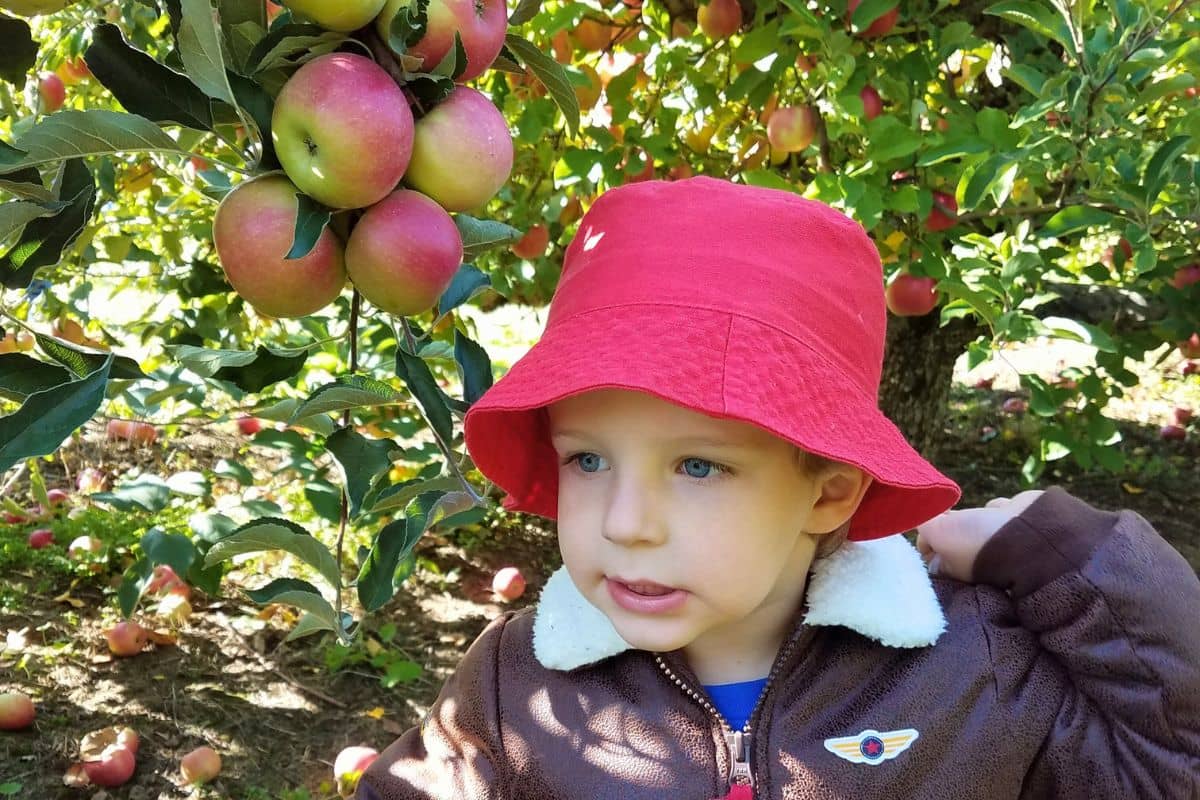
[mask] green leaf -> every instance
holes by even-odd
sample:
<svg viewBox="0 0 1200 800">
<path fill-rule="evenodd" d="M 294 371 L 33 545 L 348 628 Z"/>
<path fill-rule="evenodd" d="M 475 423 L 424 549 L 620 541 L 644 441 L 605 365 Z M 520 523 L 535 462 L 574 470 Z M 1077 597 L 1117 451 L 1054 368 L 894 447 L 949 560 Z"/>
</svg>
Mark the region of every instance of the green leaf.
<svg viewBox="0 0 1200 800">
<path fill-rule="evenodd" d="M 795 193 L 799 192 L 798 187 L 789 182 L 774 170 L 760 169 L 752 170 L 741 173 L 741 180 L 748 185 L 767 188 L 779 189 Z"/>
<path fill-rule="evenodd" d="M 1116 218 L 1112 213 L 1096 208 L 1085 206 L 1072 206 L 1058 212 L 1048 220 L 1042 229 L 1041 233 L 1046 236 L 1059 237 L 1085 230 L 1090 227 L 1105 226 L 1112 226 Z"/>
<path fill-rule="evenodd" d="M 281 518 L 263 517 L 244 524 L 231 534 L 214 544 L 205 555 L 204 565 L 208 567 L 240 554 L 273 550 L 282 550 L 293 554 L 312 567 L 333 587 L 340 587 L 341 583 L 336 561 L 329 549 L 296 523 Z"/>
<path fill-rule="evenodd" d="M 221 100 L 237 108 L 237 103 L 227 79 L 218 20 L 210 0 L 181 0 L 182 21 L 179 31 L 179 52 L 188 75 L 201 90 L 210 97 Z"/>
<path fill-rule="evenodd" d="M 10 173 L 22 168 L 60 161 L 70 158 L 128 152 L 163 152 L 185 155 L 191 154 L 153 122 L 138 115 L 104 110 L 61 110 L 46 117 L 12 142 L 12 147 L 0 149 L 0 173 Z"/>
<path fill-rule="evenodd" d="M 1192 137 L 1188 135 L 1178 135 L 1163 143 L 1156 151 L 1147 164 L 1142 176 L 1142 183 L 1145 188 L 1145 196 L 1147 204 L 1152 204 L 1161 192 L 1170 177 L 1169 167 L 1187 147 Z"/>
<path fill-rule="evenodd" d="M 48 207 L 38 203 L 17 200 L 0 205 L 0 243 L 21 230 L 28 222 L 42 217 L 53 216 L 64 207 L 60 202 Z"/>
<path fill-rule="evenodd" d="M 22 353 L 0 354 L 0 396 L 18 403 L 24 401 L 26 397 L 37 392 L 47 391 L 72 380 L 71 374 L 59 366 L 36 359 Z"/>
<path fill-rule="evenodd" d="M 294 376 L 299 372 L 307 358 L 308 348 L 269 348 L 259 345 L 255 351 L 241 351 L 211 350 L 189 345 L 177 345 L 166 347 L 182 364 L 203 377 L 232 382 L 245 392 L 257 392 L 271 384 Z"/>
<path fill-rule="evenodd" d="M 472 265 L 463 263 L 449 285 L 439 300 L 437 308 L 438 317 L 464 303 L 491 286 L 490 278 Z"/>
<path fill-rule="evenodd" d="M 27 22 L 0 15 L 0 77 L 19 89 L 23 86 L 37 59 L 38 45 L 32 35 L 31 28 Z"/>
<path fill-rule="evenodd" d="M 420 506 L 415 503 L 413 513 L 390 523 L 381 530 L 373 542 L 367 557 L 363 562 L 357 580 L 357 592 L 359 600 L 367 612 L 376 611 L 388 602 L 394 595 L 399 586 L 397 579 L 399 565 L 402 559 L 410 553 L 425 531 L 425 514 Z"/>
<path fill-rule="evenodd" d="M 278 578 L 257 590 L 247 590 L 246 594 L 255 602 L 261 605 L 274 603 L 293 606 L 307 612 L 302 619 L 288 636 L 288 640 L 324 630 L 334 631 L 341 638 L 345 638 L 344 628 L 338 623 L 336 611 L 313 584 L 299 579 L 289 578 Z"/>
<path fill-rule="evenodd" d="M 882 115 L 869 122 L 867 128 L 870 143 L 868 150 L 869 157 L 878 162 L 885 162 L 912 154 L 920 148 L 922 140 L 913 130 L 894 116 Z"/>
<path fill-rule="evenodd" d="M 535 45 L 516 33 L 509 32 L 506 36 L 505 43 L 525 64 L 546 87 L 551 97 L 562 112 L 570 132 L 573 136 L 578 134 L 580 119 L 580 111 L 577 97 L 562 65 L 548 55 L 539 50 Z"/>
<path fill-rule="evenodd" d="M 1046 5 L 1034 0 L 1006 0 L 991 6 L 984 10 L 985 14 L 998 16 L 1024 27 L 1044 37 L 1052 39 L 1060 44 L 1071 54 L 1075 54 L 1076 50 L 1070 31 L 1062 17 Z"/>
<path fill-rule="evenodd" d="M 303 193 L 297 192 L 298 213 L 294 231 L 293 244 L 284 259 L 300 259 L 307 255 L 315 245 L 330 219 L 332 210 Z"/>
<path fill-rule="evenodd" d="M 334 458 L 341 472 L 349 503 L 349 514 L 352 518 L 358 515 L 364 496 L 378 475 L 387 471 L 391 463 L 390 453 L 400 449 L 393 441 L 368 439 L 351 428 L 341 428 L 326 439 L 326 449 Z"/>
<path fill-rule="evenodd" d="M 972 210 L 977 207 L 995 183 L 1001 180 L 1010 166 L 1017 166 L 1010 154 L 999 154 L 985 160 L 968 173 L 964 173 L 960 180 L 957 188 L 956 197 L 960 212 Z"/>
<path fill-rule="evenodd" d="M 464 399 L 469 404 L 473 404 L 489 388 L 493 385 L 494 377 L 492 373 L 490 357 L 482 346 L 464 335 L 456 328 L 454 332 L 454 357 L 459 367 L 459 371 L 464 389 Z"/>
<path fill-rule="evenodd" d="M 35 332 L 35 339 L 41 351 L 69 369 L 79 378 L 92 372 L 111 356 L 113 360 L 109 379 L 138 380 L 148 378 L 133 359 L 123 356 L 115 356 L 106 351 L 99 351 Z"/>
<path fill-rule="evenodd" d="M 331 383 L 320 386 L 294 411 L 289 421 L 302 418 L 366 406 L 373 407 L 400 403 L 404 396 L 389 384 L 370 377 L 359 375 L 341 376 Z"/>
<path fill-rule="evenodd" d="M 212 130 L 213 124 L 211 100 L 186 76 L 170 69 L 128 43 L 117 26 L 102 22 L 93 29 L 92 42 L 85 53 L 85 60 L 98 81 L 107 88 L 129 113 L 139 115 L 158 124 L 176 123 L 193 129 Z"/>
<path fill-rule="evenodd" d="M 1046 76 L 1034 67 L 1027 64 L 1013 64 L 1001 73 L 1034 96 L 1040 96 L 1043 85 L 1046 80 Z"/>
<path fill-rule="evenodd" d="M 417 0 L 413 2 L 409 2 L 402 4 L 393 18 L 388 32 L 387 43 L 394 53 L 401 55 L 406 54 L 408 48 L 420 41 L 426 31 L 429 0 Z M 423 69 L 433 65 L 422 65 Z"/>
<path fill-rule="evenodd" d="M 885 13 L 891 10 L 897 6 L 897 0 L 864 0 L 854 11 L 851 19 L 855 31 L 862 32 L 873 22 Z"/>
<path fill-rule="evenodd" d="M 304 427 L 326 436 L 332 433 L 335 428 L 335 424 L 328 416 L 322 415 L 309 416 L 301 418 L 293 418 L 295 411 L 304 401 L 298 398 L 286 398 L 266 407 L 257 409 L 255 413 L 258 417 L 287 423 L 292 426 Z"/>
<path fill-rule="evenodd" d="M 314 57 L 336 49 L 347 38 L 344 34 L 328 31 L 315 24 L 289 24 L 273 29 L 257 43 L 246 59 L 246 74 L 258 74 L 285 67 L 291 67 L 303 61 L 305 56 Z"/>
<path fill-rule="evenodd" d="M 520 0 L 515 8 L 509 16 L 508 23 L 509 27 L 518 27 L 533 19 L 541 8 L 542 0 Z"/>
<path fill-rule="evenodd" d="M 211 486 L 206 477 L 199 471 L 183 471 L 169 476 L 167 480 L 167 484 L 171 491 L 177 494 L 195 497 L 208 497 L 211 493 Z"/>
<path fill-rule="evenodd" d="M 53 453 L 69 435 L 93 416 L 104 398 L 112 361 L 109 357 L 99 369 L 82 379 L 30 394 L 16 412 L 0 418 L 0 474 L 23 459 Z"/>
<path fill-rule="evenodd" d="M 184 535 L 167 533 L 155 527 L 145 533 L 139 543 L 143 552 L 154 565 L 164 564 L 170 567 L 179 576 L 186 576 L 199 555 L 191 539 Z"/>
<path fill-rule="evenodd" d="M 1080 342 L 1091 345 L 1104 352 L 1117 353 L 1119 349 L 1115 341 L 1104 330 L 1093 325 L 1069 318 L 1052 316 L 1044 318 L 1042 322 L 1056 337 Z"/>
<path fill-rule="evenodd" d="M 460 482 L 455 476 L 440 476 L 430 479 L 415 478 L 386 487 L 373 495 L 369 493 L 364 502 L 373 513 L 407 506 L 411 500 L 424 492 L 448 492 L 460 487 Z"/>
<path fill-rule="evenodd" d="M 453 217 L 463 242 L 464 257 L 473 257 L 488 250 L 514 243 L 522 237 L 521 231 L 507 224 L 493 220 L 481 220 L 459 213 Z"/>
<path fill-rule="evenodd" d="M 304 592 L 321 596 L 318 587 L 307 581 L 294 578 L 277 578 L 256 590 L 244 590 L 245 594 L 256 604 L 265 605 L 272 602 L 276 602 L 275 597 L 287 592 Z"/>
<path fill-rule="evenodd" d="M 916 166 L 929 166 L 953 159 L 969 155 L 987 152 L 992 148 L 988 143 L 977 137 L 973 137 L 945 142 L 939 146 L 926 149 L 916 162 Z"/>
<path fill-rule="evenodd" d="M 165 508 L 169 500 L 170 488 L 164 480 L 156 475 L 145 474 L 120 485 L 110 492 L 98 492 L 89 496 L 90 500 L 110 505 L 122 511 L 131 511 L 142 510 L 152 512 L 160 511 Z"/>
<path fill-rule="evenodd" d="M 148 558 L 143 557 L 138 559 L 125 570 L 122 581 L 117 592 L 119 606 L 123 617 L 127 619 L 133 614 L 138 602 L 153 578 L 153 566 Z"/>
<path fill-rule="evenodd" d="M 254 480 L 253 475 L 249 469 L 239 462 L 226 459 L 220 459 L 215 466 L 213 471 L 218 477 L 234 479 L 243 486 L 249 486 L 253 484 Z"/>
<path fill-rule="evenodd" d="M 396 347 L 396 373 L 405 383 L 406 387 L 424 411 L 427 420 L 442 442 L 448 445 L 452 441 L 453 423 L 449 409 L 443 399 L 443 395 L 428 366 L 422 358 L 408 353 L 401 347 Z"/>
<path fill-rule="evenodd" d="M 60 196 L 66 199 L 65 207 L 53 216 L 37 218 L 28 222 L 14 245 L 0 259 L 0 284 L 9 288 L 21 288 L 27 286 L 38 269 L 58 263 L 64 250 L 76 239 L 91 219 L 94 210 L 96 190 L 92 174 L 81 159 L 71 159 L 62 166 Z"/>
</svg>

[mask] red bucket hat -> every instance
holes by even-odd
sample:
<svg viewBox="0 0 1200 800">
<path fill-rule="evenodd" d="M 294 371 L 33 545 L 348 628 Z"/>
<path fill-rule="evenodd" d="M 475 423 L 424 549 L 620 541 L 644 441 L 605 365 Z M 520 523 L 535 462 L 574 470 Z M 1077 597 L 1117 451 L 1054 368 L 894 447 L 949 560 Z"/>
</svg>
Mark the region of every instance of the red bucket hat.
<svg viewBox="0 0 1200 800">
<path fill-rule="evenodd" d="M 567 251 L 542 338 L 472 405 L 464 420 L 466 447 L 479 471 L 507 493 L 504 508 L 557 518 L 558 459 L 549 439 L 547 404 L 602 386 L 639 390 L 704 414 L 751 423 L 810 452 L 859 467 L 874 478 L 850 524 L 849 539 L 866 540 L 906 531 L 952 507 L 962 494 L 958 486 L 915 452 L 877 405 L 887 323 L 882 266 L 875 247 L 861 226 L 833 208 L 785 191 L 746 186 L 704 176 L 678 181 L 642 181 L 606 191 L 586 213 Z"/>
</svg>

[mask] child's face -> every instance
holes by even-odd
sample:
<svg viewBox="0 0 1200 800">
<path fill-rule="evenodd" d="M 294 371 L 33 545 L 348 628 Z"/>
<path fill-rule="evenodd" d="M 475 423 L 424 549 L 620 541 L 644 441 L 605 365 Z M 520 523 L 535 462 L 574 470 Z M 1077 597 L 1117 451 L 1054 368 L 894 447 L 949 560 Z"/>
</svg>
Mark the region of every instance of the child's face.
<svg viewBox="0 0 1200 800">
<path fill-rule="evenodd" d="M 548 408 L 552 439 L 559 458 L 558 534 L 565 567 L 583 595 L 610 618 L 619 634 L 634 647 L 658 652 L 684 648 L 690 663 L 709 665 L 712 676 L 722 671 L 719 662 L 740 659 L 743 671 L 754 672 L 760 662 L 769 665 L 801 600 L 816 541 L 808 532 L 829 532 L 849 518 L 865 490 L 850 477 L 817 480 L 800 472 L 792 444 L 748 423 L 710 417 L 640 392 L 603 388 L 562 400 Z M 644 580 L 683 591 L 666 610 L 630 609 L 609 579 Z M 687 437 L 719 440 L 719 444 L 688 442 Z M 847 467 L 847 473 L 863 477 L 854 467 Z"/>
</svg>

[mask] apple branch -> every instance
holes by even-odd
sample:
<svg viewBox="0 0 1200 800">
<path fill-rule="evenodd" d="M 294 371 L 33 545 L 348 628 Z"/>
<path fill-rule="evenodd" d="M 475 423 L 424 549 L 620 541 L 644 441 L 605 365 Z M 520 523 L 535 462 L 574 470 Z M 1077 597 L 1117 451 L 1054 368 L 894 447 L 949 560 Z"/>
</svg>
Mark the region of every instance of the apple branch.
<svg viewBox="0 0 1200 800">
<path fill-rule="evenodd" d="M 340 630 L 341 625 L 343 604 L 341 583 L 343 566 L 344 540 L 348 518 L 348 488 L 343 484 L 340 498 L 339 525 L 335 554 L 339 584 L 335 589 L 335 620 Z M 348 334 L 350 338 L 350 358 L 349 370 L 352 375 L 357 371 L 357 327 L 361 300 L 361 296 L 357 289 L 353 289 Z M 345 409 L 342 416 L 343 427 L 349 428 L 351 423 L 350 409 Z"/>
</svg>

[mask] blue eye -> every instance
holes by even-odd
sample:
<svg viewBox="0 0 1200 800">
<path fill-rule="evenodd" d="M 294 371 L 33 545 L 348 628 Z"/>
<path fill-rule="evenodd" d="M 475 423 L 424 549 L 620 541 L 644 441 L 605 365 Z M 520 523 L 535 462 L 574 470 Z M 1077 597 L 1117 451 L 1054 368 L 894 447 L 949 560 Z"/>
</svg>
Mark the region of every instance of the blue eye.
<svg viewBox="0 0 1200 800">
<path fill-rule="evenodd" d="M 582 471 L 589 473 L 596 471 L 585 466 L 585 463 L 590 464 L 593 466 L 598 466 L 595 462 L 599 460 L 599 455 L 592 453 L 581 453 L 571 457 L 575 460 L 577 460 Z"/>
<path fill-rule="evenodd" d="M 721 469 L 717 465 L 704 459 L 692 457 L 688 458 L 683 461 L 684 468 L 690 477 L 701 479 L 707 477 L 712 469 Z M 694 472 L 688 467 L 698 465 L 700 474 Z"/>
<path fill-rule="evenodd" d="M 718 473 L 724 474 L 729 473 L 731 469 L 705 459 L 696 457 L 687 457 L 681 463 L 687 476 L 697 481 L 705 481 Z M 579 470 L 586 474 L 594 474 L 602 469 L 603 459 L 598 454 L 590 452 L 581 452 L 568 456 L 561 461 L 565 465 L 576 464 Z"/>
</svg>

